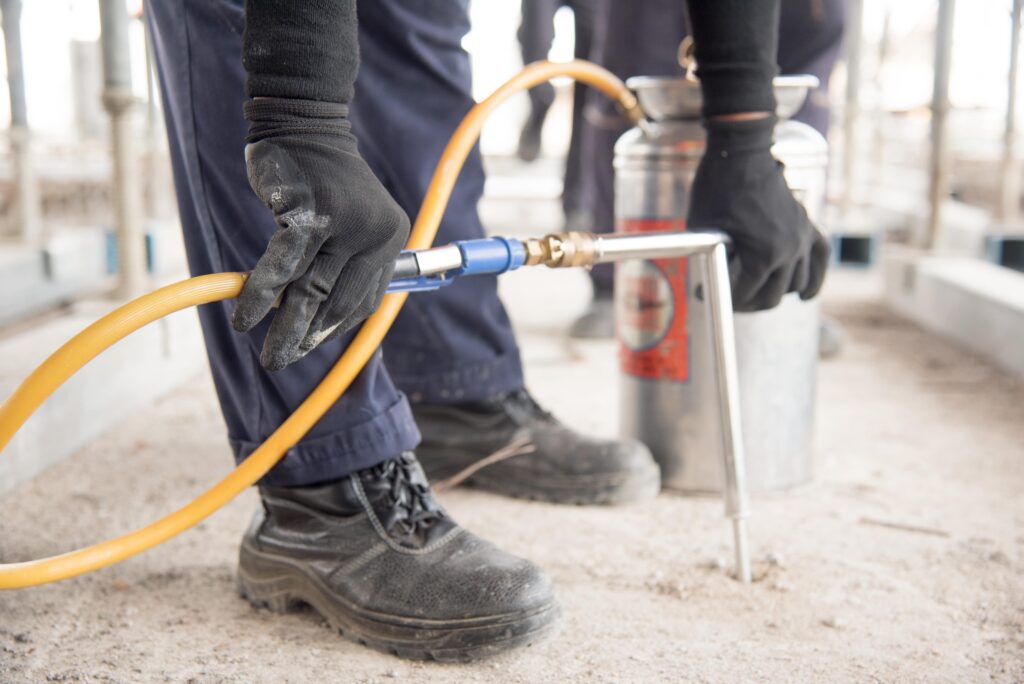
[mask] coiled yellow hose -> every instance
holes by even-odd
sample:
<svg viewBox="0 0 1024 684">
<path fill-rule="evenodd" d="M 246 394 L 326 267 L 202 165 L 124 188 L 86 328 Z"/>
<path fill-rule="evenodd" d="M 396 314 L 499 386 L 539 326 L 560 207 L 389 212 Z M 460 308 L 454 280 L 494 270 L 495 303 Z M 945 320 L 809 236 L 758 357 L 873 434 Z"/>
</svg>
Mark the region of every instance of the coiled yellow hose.
<svg viewBox="0 0 1024 684">
<path fill-rule="evenodd" d="M 111 565 L 159 544 L 196 525 L 260 479 L 308 432 L 350 385 L 382 341 L 408 295 L 391 293 L 363 326 L 333 368 L 287 420 L 233 472 L 184 507 L 139 530 L 82 549 L 39 560 L 0 565 L 0 589 L 22 588 L 66 579 Z M 29 417 L 64 381 L 105 349 L 143 326 L 180 309 L 238 296 L 245 279 L 243 273 L 219 273 L 192 278 L 164 287 L 121 306 L 76 335 L 40 365 L 0 407 L 0 451 Z M 617 77 L 597 65 L 583 61 L 564 63 L 538 62 L 529 65 L 469 111 L 452 136 L 438 164 L 411 233 L 407 249 L 430 248 L 461 168 L 490 113 L 511 95 L 556 77 L 568 76 L 596 88 L 619 102 L 630 118 L 637 122 L 642 117 L 634 96 Z"/>
</svg>

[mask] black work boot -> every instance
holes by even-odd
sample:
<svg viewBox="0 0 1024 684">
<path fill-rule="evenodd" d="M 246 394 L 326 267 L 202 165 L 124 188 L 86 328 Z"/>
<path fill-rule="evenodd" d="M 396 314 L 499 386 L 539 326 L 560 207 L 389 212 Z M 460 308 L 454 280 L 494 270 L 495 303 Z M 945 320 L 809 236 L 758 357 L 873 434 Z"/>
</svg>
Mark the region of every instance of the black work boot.
<svg viewBox="0 0 1024 684">
<path fill-rule="evenodd" d="M 465 662 L 531 643 L 551 630 L 560 614 L 549 580 L 534 564 L 506 553 L 460 527 L 439 507 L 414 455 L 407 454 L 327 484 L 296 488 L 261 487 L 264 510 L 258 513 L 242 541 L 238 574 L 240 593 L 252 603 L 280 613 L 304 604 L 312 607 L 347 639 L 406 658 Z"/>
<path fill-rule="evenodd" d="M 653 498 L 661 488 L 659 468 L 646 447 L 637 441 L 595 439 L 574 432 L 541 408 L 526 390 L 522 389 L 490 400 L 452 405 L 413 404 L 412 408 L 423 439 L 417 451 L 429 478 L 435 483 L 481 465 L 465 481 L 476 486 L 510 496 L 559 503 L 588 504 L 618 504 Z M 503 455 L 516 454 L 499 460 L 480 461 L 499 452 Z M 526 445 L 525 449 L 509 449 L 517 444 Z"/>
<path fill-rule="evenodd" d="M 533 162 L 539 157 L 542 146 L 542 131 L 547 112 L 546 108 L 539 110 L 532 107 L 530 113 L 522 129 L 516 156 L 526 162 Z"/>
</svg>

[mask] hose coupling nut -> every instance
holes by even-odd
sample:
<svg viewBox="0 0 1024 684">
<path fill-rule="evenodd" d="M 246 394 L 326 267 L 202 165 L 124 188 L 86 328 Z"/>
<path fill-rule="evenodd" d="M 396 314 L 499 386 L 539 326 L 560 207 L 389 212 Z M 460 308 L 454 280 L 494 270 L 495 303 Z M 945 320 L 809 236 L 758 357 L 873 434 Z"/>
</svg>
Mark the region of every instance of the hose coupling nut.
<svg viewBox="0 0 1024 684">
<path fill-rule="evenodd" d="M 595 238 L 591 233 L 573 231 L 563 233 L 551 234 L 541 238 L 530 238 L 524 242 L 527 254 L 525 265 L 543 264 L 549 267 L 554 268 L 588 266 L 593 264 L 596 259 Z"/>
<path fill-rule="evenodd" d="M 622 111 L 632 124 L 639 126 L 646 122 L 646 116 L 637 99 L 633 92 L 627 90 L 621 94 L 617 103 Z"/>
</svg>

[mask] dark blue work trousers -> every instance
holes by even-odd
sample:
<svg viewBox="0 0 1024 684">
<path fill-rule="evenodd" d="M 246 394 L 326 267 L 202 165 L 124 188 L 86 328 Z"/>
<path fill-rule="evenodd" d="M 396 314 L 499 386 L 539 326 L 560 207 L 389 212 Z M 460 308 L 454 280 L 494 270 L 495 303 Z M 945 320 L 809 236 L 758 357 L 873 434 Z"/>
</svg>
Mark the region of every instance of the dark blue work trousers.
<svg viewBox="0 0 1024 684">
<path fill-rule="evenodd" d="M 266 477 L 264 483 L 295 486 L 339 478 L 413 448 L 420 438 L 407 400 L 445 403 L 481 399 L 523 386 L 519 354 L 506 312 L 498 298 L 495 277 L 476 277 L 438 291 L 411 296 L 383 345 L 383 358 L 379 351 L 348 391 Z M 146 3 L 165 112 L 180 215 L 192 274 L 251 270 L 277 227 L 271 214 L 249 188 L 244 160 L 246 123 L 242 116 L 245 76 L 241 60 L 244 21 L 243 0 L 154 0 Z M 469 28 L 466 0 L 372 0 L 358 3 L 361 64 L 350 115 L 361 153 L 379 178 L 410 217 L 415 217 L 446 141 L 472 105 L 470 63 L 460 41 Z M 199 312 L 212 372 L 236 460 L 243 460 L 297 407 L 339 357 L 351 337 L 328 343 L 277 374 L 263 370 L 258 360 L 269 319 L 248 335 L 236 334 L 228 324 L 233 301 L 204 305 Z M 476 207 L 483 190 L 484 174 L 478 149 L 467 160 L 440 227 L 437 243 L 483 236 Z"/>
<path fill-rule="evenodd" d="M 555 37 L 554 20 L 557 11 L 562 7 L 571 7 L 574 19 L 574 58 L 588 60 L 592 58 L 595 44 L 599 43 L 604 33 L 604 25 L 607 14 L 607 0 L 521 0 L 521 23 L 517 34 L 524 64 L 547 59 Z M 587 85 L 576 83 L 573 90 L 572 129 L 565 168 L 562 203 L 564 213 L 568 215 L 585 208 L 582 204 L 580 188 L 582 169 L 580 157 L 583 126 L 583 112 Z M 543 120 L 554 101 L 555 91 L 551 83 L 543 83 L 528 91 L 531 107 L 531 116 Z"/>
</svg>

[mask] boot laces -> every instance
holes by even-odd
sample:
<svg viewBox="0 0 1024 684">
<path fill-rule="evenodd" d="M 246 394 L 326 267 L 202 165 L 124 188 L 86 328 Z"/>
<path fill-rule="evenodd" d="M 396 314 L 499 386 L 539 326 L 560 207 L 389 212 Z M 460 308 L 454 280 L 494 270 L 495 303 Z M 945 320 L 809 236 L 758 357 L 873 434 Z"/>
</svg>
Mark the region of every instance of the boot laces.
<svg viewBox="0 0 1024 684">
<path fill-rule="evenodd" d="M 425 530 L 446 516 L 444 512 L 434 498 L 429 486 L 415 471 L 416 465 L 412 457 L 406 453 L 397 458 L 391 459 L 371 468 L 369 473 L 375 478 L 389 483 L 387 492 L 389 512 L 384 523 L 385 529 L 390 532 L 397 528 L 401 534 L 410 534 Z"/>
</svg>

